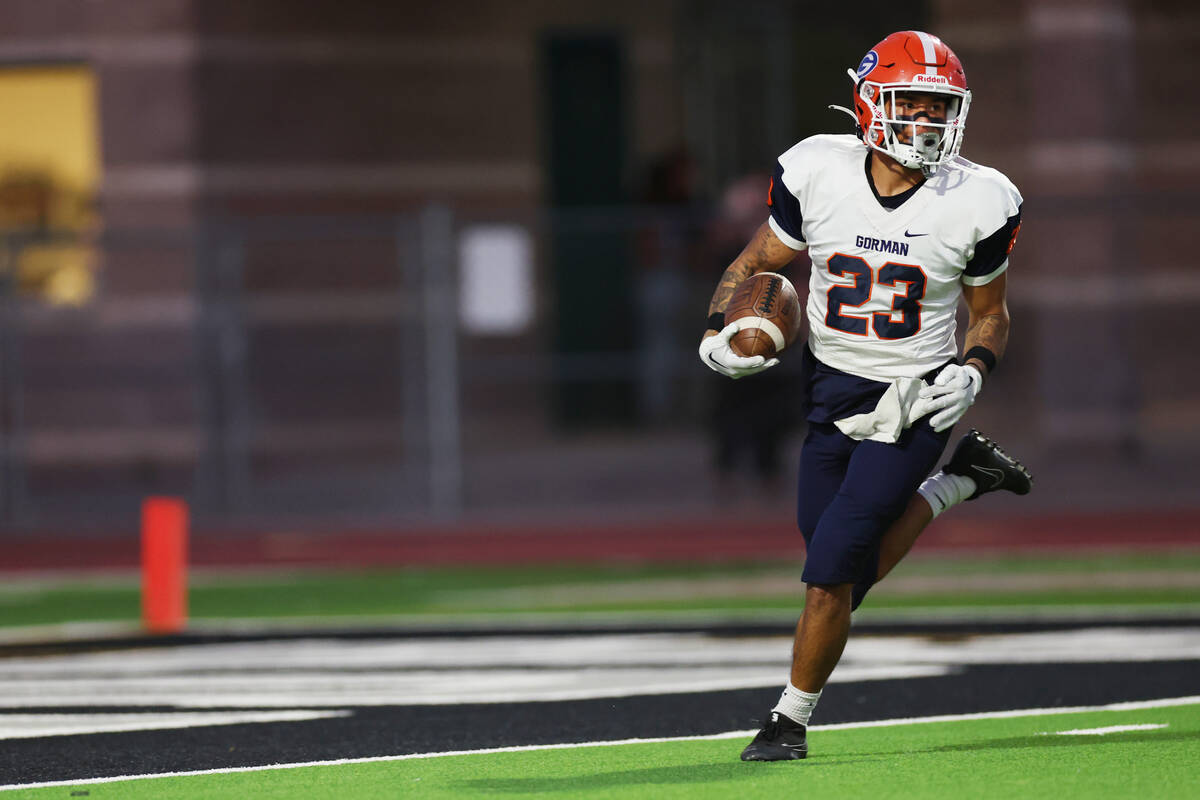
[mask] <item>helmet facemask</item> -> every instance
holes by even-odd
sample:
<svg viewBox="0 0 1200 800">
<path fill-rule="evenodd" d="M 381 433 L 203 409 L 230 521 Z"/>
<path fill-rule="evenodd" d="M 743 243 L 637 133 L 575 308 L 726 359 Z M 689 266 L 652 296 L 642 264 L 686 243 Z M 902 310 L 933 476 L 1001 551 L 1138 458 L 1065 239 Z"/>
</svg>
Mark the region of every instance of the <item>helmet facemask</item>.
<svg viewBox="0 0 1200 800">
<path fill-rule="evenodd" d="M 856 94 L 857 118 L 864 127 L 863 139 L 871 148 L 886 153 L 908 169 L 920 169 L 926 177 L 931 177 L 940 166 L 957 156 L 961 147 L 970 100 L 970 90 L 942 85 L 936 87 L 909 83 L 879 84 L 865 81 L 859 82 Z M 933 117 L 924 109 L 915 115 L 897 113 L 899 96 L 907 94 L 931 95 L 945 100 L 946 114 L 944 118 Z"/>
</svg>

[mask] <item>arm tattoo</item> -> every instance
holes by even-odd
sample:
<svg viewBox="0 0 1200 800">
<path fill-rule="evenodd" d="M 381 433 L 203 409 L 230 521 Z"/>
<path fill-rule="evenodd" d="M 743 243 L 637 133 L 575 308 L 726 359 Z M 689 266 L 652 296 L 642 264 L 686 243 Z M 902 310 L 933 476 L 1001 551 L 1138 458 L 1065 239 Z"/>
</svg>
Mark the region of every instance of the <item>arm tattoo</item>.
<svg viewBox="0 0 1200 800">
<path fill-rule="evenodd" d="M 976 346 L 982 346 L 994 353 L 998 361 L 1003 355 L 1008 339 L 1010 323 L 1008 315 L 996 313 L 983 316 L 977 319 L 966 332 L 964 346 L 964 352 Z M 986 377 L 987 369 L 985 365 L 978 364 Z"/>
<path fill-rule="evenodd" d="M 724 312 L 737 286 L 748 277 L 762 271 L 782 268 L 796 256 L 796 252 L 780 241 L 771 230 L 768 224 L 764 223 L 736 259 L 726 268 L 712 297 L 708 310 L 709 314 Z"/>
<path fill-rule="evenodd" d="M 715 291 L 709 306 L 709 314 L 724 312 L 737 286 L 755 272 L 746 261 L 739 257 L 725 270 Z"/>
</svg>

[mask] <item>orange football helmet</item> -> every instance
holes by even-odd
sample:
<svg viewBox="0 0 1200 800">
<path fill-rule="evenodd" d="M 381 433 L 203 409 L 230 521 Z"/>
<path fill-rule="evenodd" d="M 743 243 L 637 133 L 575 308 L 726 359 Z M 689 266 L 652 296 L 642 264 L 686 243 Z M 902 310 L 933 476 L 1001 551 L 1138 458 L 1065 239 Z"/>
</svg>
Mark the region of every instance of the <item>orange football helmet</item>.
<svg viewBox="0 0 1200 800">
<path fill-rule="evenodd" d="M 904 31 L 890 34 L 867 53 L 856 70 L 847 70 L 855 86 L 853 111 L 844 108 L 857 122 L 859 134 L 866 145 L 889 155 L 906 167 L 921 170 L 928 178 L 942 165 L 956 156 L 961 148 L 971 96 L 960 60 L 949 47 L 936 36 L 921 31 Z M 898 114 L 896 96 L 902 94 L 932 95 L 945 103 L 945 117 L 931 115 L 932 109 L 918 110 L 916 114 Z"/>
</svg>

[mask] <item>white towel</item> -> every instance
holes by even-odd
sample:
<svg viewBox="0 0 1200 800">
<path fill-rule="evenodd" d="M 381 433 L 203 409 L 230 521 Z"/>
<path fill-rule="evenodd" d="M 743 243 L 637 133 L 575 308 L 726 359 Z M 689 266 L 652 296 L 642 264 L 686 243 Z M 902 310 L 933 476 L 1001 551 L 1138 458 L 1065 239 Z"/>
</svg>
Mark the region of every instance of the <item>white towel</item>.
<svg viewBox="0 0 1200 800">
<path fill-rule="evenodd" d="M 924 383 L 920 378 L 898 378 L 893 380 L 879 401 L 874 410 L 835 421 L 835 425 L 846 435 L 856 440 L 866 439 L 892 444 L 897 441 L 902 431 L 926 413 L 927 403 L 919 402 L 919 392 Z"/>
</svg>

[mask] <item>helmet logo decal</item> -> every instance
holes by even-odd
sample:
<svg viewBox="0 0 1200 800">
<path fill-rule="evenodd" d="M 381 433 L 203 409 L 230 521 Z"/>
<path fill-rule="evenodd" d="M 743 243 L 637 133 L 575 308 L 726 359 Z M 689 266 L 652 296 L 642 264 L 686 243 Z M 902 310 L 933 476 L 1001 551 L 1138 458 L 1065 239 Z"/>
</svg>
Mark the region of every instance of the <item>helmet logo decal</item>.
<svg viewBox="0 0 1200 800">
<path fill-rule="evenodd" d="M 860 79 L 872 71 L 878 62 L 878 55 L 875 50 L 870 50 L 863 58 L 857 68 L 856 73 Z"/>
<path fill-rule="evenodd" d="M 927 83 L 932 84 L 947 85 L 950 83 L 948 77 L 938 74 L 914 74 L 911 79 L 913 83 L 920 84 Z"/>
</svg>

